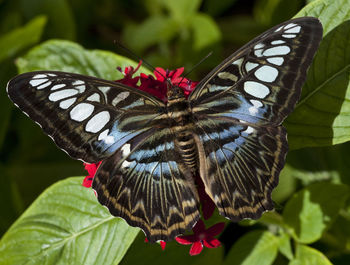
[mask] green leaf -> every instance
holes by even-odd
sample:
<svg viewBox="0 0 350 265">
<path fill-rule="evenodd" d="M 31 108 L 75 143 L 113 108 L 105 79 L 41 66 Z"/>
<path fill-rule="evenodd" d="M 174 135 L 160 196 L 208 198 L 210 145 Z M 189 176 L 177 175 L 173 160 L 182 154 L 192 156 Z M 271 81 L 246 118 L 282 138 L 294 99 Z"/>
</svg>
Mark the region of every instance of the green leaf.
<svg viewBox="0 0 350 265">
<path fill-rule="evenodd" d="M 342 144 L 325 147 L 313 147 L 296 150 L 288 153 L 287 160 L 289 167 L 293 167 L 292 174 L 295 178 L 302 180 L 303 186 L 305 186 L 313 182 L 327 180 L 334 183 L 341 183 L 350 185 L 350 179 L 348 176 L 348 172 L 350 172 L 350 165 L 346 159 L 343 158 L 348 155 L 350 148 L 350 141 Z"/>
<path fill-rule="evenodd" d="M 316 241 L 321 238 L 322 234 L 330 225 L 333 222 L 339 211 L 343 206 L 349 195 L 349 188 L 345 185 L 326 183 L 316 183 L 307 187 L 294 195 L 287 203 L 283 212 L 283 217 L 285 222 L 291 229 L 293 237 L 299 242 L 308 244 Z"/>
<path fill-rule="evenodd" d="M 186 25 L 187 23 L 196 12 L 200 5 L 202 1 L 200 0 L 190 0 L 192 1 L 184 0 L 160 0 L 161 3 L 169 10 L 172 17 L 173 18 L 180 24 L 184 24 Z"/>
<path fill-rule="evenodd" d="M 307 80 L 303 88 L 301 97 L 294 111 L 287 119 L 285 124 L 288 131 L 288 137 L 291 149 L 294 149 L 309 146 L 322 146 L 342 143 L 350 140 L 350 121 L 349 117 L 350 107 L 350 91 L 349 87 L 350 63 L 350 38 L 348 38 L 350 31 L 350 20 L 343 23 L 334 29 L 324 38 L 316 55 L 312 66 L 308 73 Z"/>
<path fill-rule="evenodd" d="M 69 1 L 65 0 L 30 0 L 32 1 L 24 0 L 20 0 L 19 6 L 24 16 L 28 19 L 36 16 L 41 14 L 45 14 L 48 18 L 48 23 L 47 28 L 51 30 L 45 31 L 45 36 L 49 38 L 62 38 L 72 40 L 76 39 L 76 30 L 74 18 L 73 13 L 70 6 Z"/>
<path fill-rule="evenodd" d="M 56 70 L 84 74 L 111 80 L 121 79 L 123 76 L 120 72 L 116 70 L 116 67 L 121 67 L 122 69 L 127 66 L 132 66 L 136 67 L 136 63 L 134 61 L 107 51 L 95 50 L 86 50 L 79 45 L 69 41 L 55 40 L 50 40 L 34 48 L 25 56 L 17 60 L 17 65 L 20 72 L 25 72 L 39 70 Z M 150 73 L 146 68 L 141 67 L 141 71 L 147 74 Z"/>
<path fill-rule="evenodd" d="M 350 19 L 350 7 L 349 0 L 315 0 L 310 3 L 295 15 L 295 17 L 311 16 L 319 18 L 323 26 L 324 31 L 324 35 L 326 35 L 332 30 L 340 24 Z"/>
<path fill-rule="evenodd" d="M 294 192 L 296 188 L 296 180 L 294 176 L 295 171 L 292 167 L 287 164 L 283 169 L 279 177 L 279 183 L 277 187 L 273 190 L 272 194 L 272 198 L 274 202 L 280 203 L 282 202 L 291 196 Z"/>
<path fill-rule="evenodd" d="M 46 23 L 46 17 L 40 16 L 28 22 L 25 26 L 16 29 L 6 34 L 0 38 L 0 62 L 7 58 L 12 57 L 24 49 L 38 42 L 39 41 L 43 30 Z"/>
<path fill-rule="evenodd" d="M 38 198 L 12 226 L 0 241 L 0 264 L 101 264 L 106 265 L 119 263 L 140 229 L 130 227 L 124 220 L 111 216 L 107 209 L 99 204 L 92 190 L 81 186 L 83 178 L 75 177 L 58 182 L 49 188 L 42 194 Z"/>
<path fill-rule="evenodd" d="M 278 252 L 279 240 L 276 236 L 271 233 L 267 231 L 253 231 L 246 234 L 239 239 L 233 246 L 230 250 L 225 259 L 223 264 L 232 265 L 238 264 L 243 265 L 249 265 L 254 264 L 265 265 L 272 264 L 276 257 Z"/>
<path fill-rule="evenodd" d="M 157 44 L 171 40 L 179 30 L 179 26 L 173 18 L 159 15 L 147 18 L 144 22 L 139 25 L 131 25 L 127 27 L 124 31 L 123 38 L 130 48 L 131 49 L 140 53 L 147 48 L 153 45 Z"/>
<path fill-rule="evenodd" d="M 289 263 L 289 265 L 332 265 L 332 264 L 327 258 L 327 257 L 317 250 L 308 246 L 302 245 L 297 245 L 296 252 L 296 258 Z"/>
<path fill-rule="evenodd" d="M 291 240 L 290 236 L 286 233 L 284 233 L 280 236 L 279 241 L 279 251 L 286 257 L 290 260 L 294 259 L 293 258 L 293 253 L 291 245 Z"/>
<path fill-rule="evenodd" d="M 197 13 L 192 19 L 192 29 L 194 33 L 194 49 L 196 50 L 200 50 L 210 45 L 212 45 L 219 41 L 221 37 L 221 34 L 219 29 L 215 22 L 210 16 L 203 14 Z"/>
</svg>

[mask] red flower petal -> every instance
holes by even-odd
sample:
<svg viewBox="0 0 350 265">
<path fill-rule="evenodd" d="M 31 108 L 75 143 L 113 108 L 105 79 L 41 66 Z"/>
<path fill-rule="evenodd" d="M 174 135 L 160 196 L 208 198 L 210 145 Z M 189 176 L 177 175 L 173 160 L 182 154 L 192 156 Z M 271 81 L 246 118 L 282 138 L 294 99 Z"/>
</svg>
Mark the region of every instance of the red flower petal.
<svg viewBox="0 0 350 265">
<path fill-rule="evenodd" d="M 164 250 L 166 246 L 166 242 L 164 241 L 160 241 L 160 245 L 162 249 L 163 250 Z"/>
<path fill-rule="evenodd" d="M 176 84 L 176 81 L 178 78 L 183 72 L 184 71 L 184 67 L 180 67 L 182 68 L 179 68 L 170 72 L 169 77 L 170 77 L 173 84 Z M 179 82 L 180 82 L 182 78 L 180 78 Z"/>
<path fill-rule="evenodd" d="M 187 236 L 180 236 L 175 238 L 175 240 L 179 243 L 183 245 L 186 245 L 193 244 L 193 243 L 198 241 L 198 240 L 197 236 L 193 235 L 189 235 Z"/>
<path fill-rule="evenodd" d="M 207 229 L 207 234 L 213 236 L 220 234 L 223 230 L 225 226 L 225 223 L 223 222 L 219 223 L 218 223 L 214 225 Z"/>
<path fill-rule="evenodd" d="M 221 242 L 218 239 L 212 238 L 208 239 L 203 240 L 203 243 L 205 247 L 210 248 L 215 248 L 221 246 Z"/>
<path fill-rule="evenodd" d="M 199 252 L 201 252 L 203 248 L 203 244 L 199 241 L 198 241 L 194 243 L 191 248 L 189 254 L 193 256 L 193 255 L 197 255 L 201 253 Z"/>
<path fill-rule="evenodd" d="M 198 221 L 194 227 L 192 228 L 193 232 L 197 235 L 201 233 L 205 232 L 205 226 L 203 221 L 202 220 L 198 220 Z"/>
<path fill-rule="evenodd" d="M 89 176 L 86 176 L 83 181 L 82 185 L 87 188 L 90 188 L 92 185 L 93 178 Z"/>
<path fill-rule="evenodd" d="M 166 70 L 162 69 L 164 68 L 156 67 L 156 69 L 155 67 L 156 71 L 154 71 L 154 74 L 157 80 L 162 82 L 165 81 L 164 77 L 167 77 L 167 73 Z"/>
</svg>

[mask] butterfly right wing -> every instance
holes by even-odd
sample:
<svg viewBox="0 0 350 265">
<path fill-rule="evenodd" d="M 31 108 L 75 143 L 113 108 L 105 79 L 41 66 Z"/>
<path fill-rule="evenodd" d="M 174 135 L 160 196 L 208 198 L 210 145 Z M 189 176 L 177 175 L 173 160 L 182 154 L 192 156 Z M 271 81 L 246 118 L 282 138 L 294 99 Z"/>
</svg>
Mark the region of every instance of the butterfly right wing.
<svg viewBox="0 0 350 265">
<path fill-rule="evenodd" d="M 21 110 L 42 127 L 43 131 L 51 137 L 58 146 L 72 157 L 90 163 L 98 162 L 110 156 L 128 140 L 160 123 L 156 120 L 162 117 L 163 102 L 139 90 L 119 83 L 77 74 L 52 71 L 27 72 L 17 76 L 10 80 L 7 87 L 9 97 Z"/>
</svg>

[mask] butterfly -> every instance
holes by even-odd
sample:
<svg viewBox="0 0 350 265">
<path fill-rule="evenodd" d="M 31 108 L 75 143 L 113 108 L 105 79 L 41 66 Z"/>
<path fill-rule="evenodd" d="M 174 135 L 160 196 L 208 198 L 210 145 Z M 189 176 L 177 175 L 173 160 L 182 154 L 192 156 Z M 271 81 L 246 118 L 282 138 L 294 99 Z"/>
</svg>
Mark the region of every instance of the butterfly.
<svg viewBox="0 0 350 265">
<path fill-rule="evenodd" d="M 20 74 L 8 82 L 7 91 L 10 98 L 23 112 L 40 125 L 43 131 L 52 138 L 56 145 L 73 158 L 92 163 L 103 161 L 95 175 L 92 186 L 97 193 L 98 201 L 107 207 L 113 215 L 123 218 L 131 225 L 142 229 L 151 243 L 160 240 L 168 241 L 192 228 L 199 218 L 199 199 L 193 174 L 199 174 L 207 193 L 216 205 L 220 214 L 233 221 L 239 221 L 245 218 L 257 219 L 266 211 L 273 209 L 271 193 L 278 183 L 278 176 L 284 165 L 288 148 L 286 131 L 281 124 L 297 103 L 310 64 L 322 38 L 322 26 L 316 18 L 304 17 L 287 21 L 268 30 L 235 52 L 201 80 L 186 100 L 181 88 L 168 80 L 167 103 L 140 90 L 115 82 L 72 73 L 52 71 L 42 71 Z"/>
</svg>

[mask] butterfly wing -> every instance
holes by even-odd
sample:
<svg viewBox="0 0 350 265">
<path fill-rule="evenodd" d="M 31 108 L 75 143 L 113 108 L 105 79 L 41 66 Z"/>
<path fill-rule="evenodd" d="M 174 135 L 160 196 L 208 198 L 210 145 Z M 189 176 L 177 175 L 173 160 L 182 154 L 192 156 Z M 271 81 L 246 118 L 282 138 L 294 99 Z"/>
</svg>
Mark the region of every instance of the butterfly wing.
<svg viewBox="0 0 350 265">
<path fill-rule="evenodd" d="M 51 137 L 59 147 L 72 157 L 90 163 L 98 162 L 110 156 L 128 140 L 151 128 L 162 115 L 161 111 L 164 105 L 161 101 L 139 90 L 114 82 L 77 74 L 51 71 L 40 71 L 21 74 L 9 81 L 7 88 L 9 97 L 21 110 L 42 127 L 43 131 Z"/>
<path fill-rule="evenodd" d="M 218 207 L 221 214 L 235 221 L 245 218 L 259 218 L 262 212 L 273 208 L 271 193 L 278 183 L 278 175 L 284 164 L 286 154 L 288 149 L 285 130 L 280 124 L 293 109 L 300 95 L 302 86 L 306 78 L 306 73 L 322 37 L 322 26 L 316 18 L 305 17 L 287 21 L 271 29 L 254 39 L 232 55 L 215 69 L 199 83 L 189 98 L 193 107 L 194 119 L 197 120 L 196 139 L 197 147 L 199 151 L 201 176 L 206 187 L 207 192 Z"/>
<path fill-rule="evenodd" d="M 93 187 L 97 192 L 100 203 L 108 207 L 112 214 L 124 218 L 130 225 L 142 228 L 150 242 L 161 240 L 168 241 L 190 229 L 199 220 L 198 202 L 198 196 L 190 170 L 184 165 L 174 142 L 176 136 L 167 128 L 154 128 L 137 136 L 122 146 L 113 156 L 102 162 L 94 179 Z"/>
</svg>

